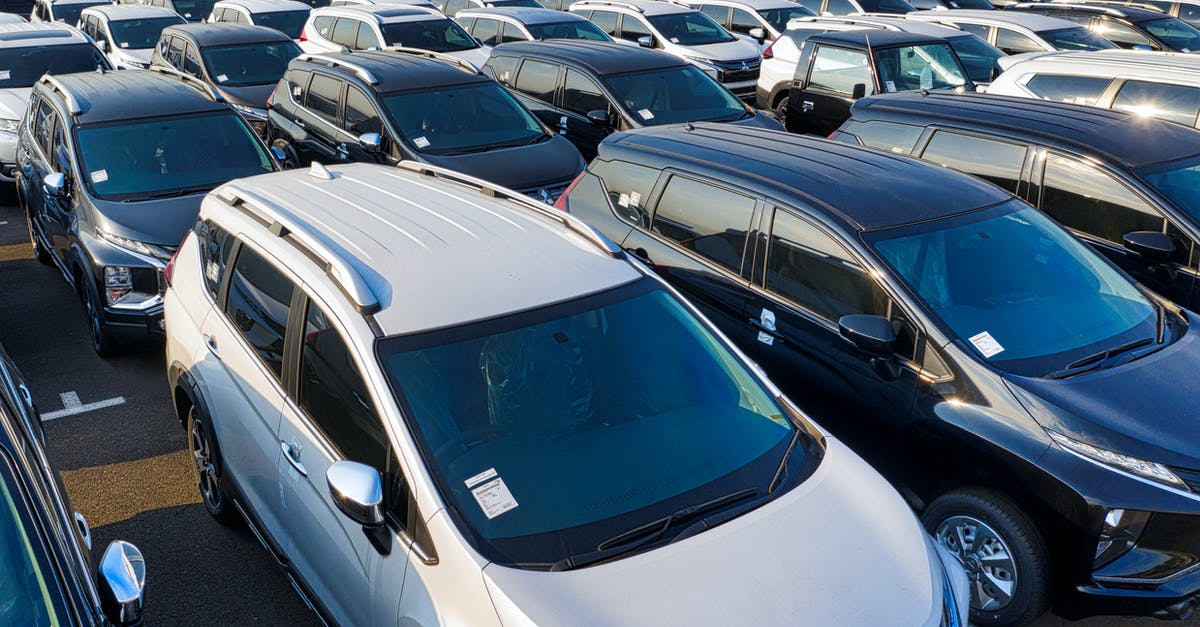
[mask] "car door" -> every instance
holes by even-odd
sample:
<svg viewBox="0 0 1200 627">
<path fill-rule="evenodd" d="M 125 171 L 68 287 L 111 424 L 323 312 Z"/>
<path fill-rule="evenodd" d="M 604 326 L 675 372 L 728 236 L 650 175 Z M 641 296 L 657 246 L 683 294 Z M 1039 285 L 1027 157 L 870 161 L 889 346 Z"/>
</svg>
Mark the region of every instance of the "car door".
<svg viewBox="0 0 1200 627">
<path fill-rule="evenodd" d="M 373 100 L 362 90 L 352 85 L 347 84 L 343 112 L 339 126 L 341 131 L 336 139 L 340 142 L 335 148 L 340 151 L 344 148 L 350 160 L 358 162 L 386 163 L 391 164 L 398 160 L 391 156 L 396 142 L 384 125 L 383 118 Z M 370 151 L 361 144 L 360 137 L 371 132 L 380 136 L 380 145 L 378 150 Z"/>
<path fill-rule="evenodd" d="M 303 93 L 303 100 L 300 107 L 296 108 L 294 123 L 305 131 L 304 138 L 300 141 L 301 147 L 312 159 L 326 163 L 344 161 L 348 159 L 348 153 L 337 151 L 336 135 L 340 130 L 337 126 L 344 82 L 338 79 L 315 71 Z"/>
<path fill-rule="evenodd" d="M 78 217 L 77 208 L 79 195 L 84 193 L 75 177 L 64 119 L 56 110 L 52 115 L 53 123 L 49 148 L 46 155 L 49 163 L 48 171 L 61 173 L 64 178 L 63 193 L 57 197 L 46 195 L 42 207 L 44 213 L 46 230 L 52 249 L 60 259 L 67 259 L 71 252 L 72 237 Z"/>
<path fill-rule="evenodd" d="M 850 108 L 854 101 L 853 94 L 857 85 L 863 85 L 864 95 L 875 93 L 873 74 L 867 52 L 824 44 L 818 44 L 809 63 L 798 65 L 796 78 L 790 93 L 786 118 L 788 131 L 827 136 L 849 118 Z"/>
<path fill-rule="evenodd" d="M 29 210 L 29 219 L 53 250 L 51 235 L 55 230 L 44 209 L 45 197 L 43 186 L 45 175 L 51 171 L 48 155 L 55 117 L 52 105 L 46 99 L 37 97 L 30 106 L 27 127 L 20 148 L 21 186 L 26 205 Z"/>
<path fill-rule="evenodd" d="M 619 113 L 600 87 L 586 74 L 576 69 L 568 67 L 565 71 L 565 75 L 562 92 L 561 115 L 554 128 L 575 145 L 582 155 L 585 161 L 590 161 L 596 156 L 598 144 L 614 129 L 610 123 L 598 123 L 589 119 L 588 114 L 595 111 L 603 111 L 609 120 L 615 120 Z"/>
<path fill-rule="evenodd" d="M 520 65 L 512 82 L 514 90 L 525 97 L 522 101 L 538 119 L 549 128 L 561 130 L 561 114 L 555 105 L 562 65 L 533 59 L 525 59 Z"/>
</svg>

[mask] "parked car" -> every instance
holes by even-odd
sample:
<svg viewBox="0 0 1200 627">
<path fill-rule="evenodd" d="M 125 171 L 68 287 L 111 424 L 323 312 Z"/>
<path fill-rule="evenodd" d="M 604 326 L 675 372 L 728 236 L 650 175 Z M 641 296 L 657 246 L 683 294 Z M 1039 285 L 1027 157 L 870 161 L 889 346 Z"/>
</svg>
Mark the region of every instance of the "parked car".
<svg viewBox="0 0 1200 627">
<path fill-rule="evenodd" d="M 407 6 L 418 6 L 436 10 L 438 9 L 428 0 L 334 0 L 325 6 L 333 6 L 372 5 Z"/>
<path fill-rule="evenodd" d="M 112 0 L 34 0 L 33 7 L 30 17 L 30 21 L 35 23 L 42 22 L 61 22 L 73 26 L 78 22 L 81 11 L 86 7 L 110 4 Z"/>
<path fill-rule="evenodd" d="M 443 53 L 466 61 L 478 68 L 486 62 L 489 51 L 457 23 L 436 9 L 430 9 L 417 5 L 403 7 L 387 5 L 348 5 L 323 8 L 312 12 L 301 36 L 301 47 L 308 53 L 339 52 L 343 50 L 368 50 L 389 47 L 407 47 Z"/>
<path fill-rule="evenodd" d="M 141 626 L 146 572 L 143 556 L 134 545 L 118 539 L 109 544 L 94 567 L 90 555 L 92 539 L 89 525 L 80 513 L 73 511 L 57 472 L 50 465 L 45 452 L 41 418 L 20 373 L 0 345 L 0 547 L 6 548 L 0 555 L 0 622 L 8 625 Z"/>
<path fill-rule="evenodd" d="M 79 28 L 95 41 L 96 46 L 107 56 L 111 64 L 118 69 L 143 70 L 149 68 L 151 55 L 161 35 L 162 30 L 168 26 L 186 23 L 184 18 L 166 8 L 142 5 L 117 5 L 88 6 L 80 15 Z"/>
<path fill-rule="evenodd" d="M 851 104 L 863 96 L 878 93 L 917 90 L 974 90 L 974 85 L 961 61 L 946 39 L 921 34 L 886 30 L 857 30 L 812 35 L 805 40 L 784 111 L 784 122 L 788 130 L 795 133 L 810 133 L 824 136 L 837 129 L 848 117 Z"/>
<path fill-rule="evenodd" d="M 570 11 L 586 17 L 617 41 L 629 45 L 660 49 L 687 60 L 724 85 L 739 98 L 751 99 L 761 63 L 761 52 L 754 43 L 745 41 L 730 33 L 702 13 L 684 5 L 654 0 L 638 0 L 632 3 L 621 0 L 584 0 L 570 5 Z"/>
<path fill-rule="evenodd" d="M 552 39 L 569 39 L 608 42 L 614 41 L 590 21 L 576 14 L 539 8 L 516 7 L 466 9 L 458 13 L 455 20 L 484 46 L 490 48 L 502 43 Z"/>
<path fill-rule="evenodd" d="M 1118 47 L 1093 30 L 1072 21 L 1053 16 L 1021 11 L 967 10 L 958 10 L 922 12 L 908 15 L 908 19 L 935 23 L 960 29 L 975 35 L 1009 55 L 1060 50 L 1080 51 L 1112 49 Z"/>
<path fill-rule="evenodd" d="M 797 4 L 806 8 L 820 16 L 831 16 L 873 13 L 904 14 L 918 10 L 906 0 L 798 0 Z"/>
<path fill-rule="evenodd" d="M 302 56 L 293 61 L 272 96 L 268 132 L 272 145 L 286 154 L 288 165 L 303 166 L 314 160 L 320 162 L 362 161 L 395 164 L 405 159 L 446 167 L 511 188 L 548 202 L 555 200 L 584 166 L 579 153 L 568 140 L 549 130 L 496 81 L 459 58 L 412 50 Z"/>
<path fill-rule="evenodd" d="M 16 176 L 18 132 L 21 119 L 28 108 L 31 88 L 42 75 L 92 71 L 98 68 L 112 69 L 103 54 L 80 32 L 63 24 L 48 23 L 32 24 L 0 24 L 0 67 L 7 69 L 0 70 L 0 181 L 7 195 Z"/>
<path fill-rule="evenodd" d="M 538 8 L 542 6 L 534 0 L 432 0 L 435 6 L 449 16 L 454 17 L 462 10 L 480 8 L 514 8 L 518 7 L 531 8 Z"/>
<path fill-rule="evenodd" d="M 615 133 L 558 205 L 598 229 L 619 246 L 641 257 L 687 296 L 788 394 L 907 493 L 931 534 L 961 558 L 972 580 L 971 624 L 1021 625 L 1042 613 L 1051 599 L 1063 617 L 1110 612 L 1182 617 L 1191 612 L 1200 587 L 1200 442 L 1191 436 L 1200 421 L 1189 395 L 1177 392 L 1200 358 L 1200 318 L 1141 288 L 1028 204 L 989 183 L 893 153 L 748 128 L 708 123 Z M 921 95 L 908 93 L 866 100 L 875 103 L 916 101 Z M 955 97 L 934 93 L 926 107 Z M 905 624 L 896 616 L 875 624 Z"/>
<path fill-rule="evenodd" d="M 213 22 L 232 22 L 270 27 L 282 32 L 292 39 L 299 39 L 312 7 L 306 3 L 295 0 L 217 0 L 208 21 Z"/>
<path fill-rule="evenodd" d="M 783 130 L 782 125 L 765 113 L 755 111 L 741 102 L 728 90 L 687 61 L 660 51 L 630 48 L 613 43 L 566 41 L 548 41 L 507 44 L 494 51 L 484 69 L 506 87 L 545 124 L 573 143 L 587 161 L 595 156 L 597 144 L 613 131 L 665 124 L 711 120 Z"/>
<path fill-rule="evenodd" d="M 285 566 L 297 588 L 329 624 L 642 625 L 755 622 L 778 625 L 801 615 L 818 624 L 964 624 L 967 583 L 953 557 L 933 546 L 895 491 L 836 439 L 826 437 L 675 291 L 584 223 L 521 195 L 442 168 L 408 162 L 397 168 L 362 164 L 294 171 L 230 183 L 207 197 L 196 227 L 176 256 L 168 287 L 167 375 L 199 469 L 202 501 L 218 520 L 245 518 Z"/>
<path fill-rule="evenodd" d="M 203 194 L 229 179 L 276 170 L 276 163 L 248 125 L 199 80 L 161 73 L 152 67 L 151 72 L 93 72 L 42 77 L 34 87 L 28 113 L 20 125 L 17 177 L 18 195 L 27 218 L 37 260 L 56 266 L 83 301 L 93 347 L 101 357 L 116 354 L 122 341 L 143 341 L 163 336 L 160 274 L 194 219 Z"/>
<path fill-rule="evenodd" d="M 935 11 L 964 9 L 987 10 L 995 10 L 997 7 L 992 4 L 989 0 L 910 0 L 910 3 L 919 11 Z"/>
<path fill-rule="evenodd" d="M 1200 30 L 1188 23 L 1155 10 L 1131 7 L 1095 6 L 1041 2 L 1024 2 L 1007 6 L 1005 10 L 1024 11 L 1059 17 L 1081 24 L 1120 47 L 1125 48 L 1189 52 L 1200 52 Z"/>
<path fill-rule="evenodd" d="M 141 4 L 166 8 L 176 12 L 190 22 L 204 22 L 211 13 L 215 0 L 121 0 L 122 3 L 135 4 Z"/>
<path fill-rule="evenodd" d="M 1123 50 L 1115 50 L 1101 53 L 1050 53 L 1022 56 L 1011 63 L 999 80 L 988 88 L 989 94 L 1027 97 L 1127 111 L 1141 115 L 1148 115 L 1195 127 L 1200 110 L 1200 58 L 1189 54 Z"/>
<path fill-rule="evenodd" d="M 714 21 L 730 32 L 756 43 L 762 48 L 766 48 L 768 42 L 777 39 L 792 19 L 817 15 L 813 11 L 790 0 L 692 0 L 685 3 L 710 17 Z"/>
<path fill-rule="evenodd" d="M 1087 0 L 1085 4 L 1097 4 L 1101 5 L 1112 4 L 1123 6 L 1150 6 L 1158 9 L 1169 16 L 1176 17 L 1193 25 L 1200 27 L 1200 0 Z M 1064 2 L 1068 0 L 1050 0 L 1057 2 Z M 1079 0 L 1069 0 L 1074 3 Z"/>
</svg>

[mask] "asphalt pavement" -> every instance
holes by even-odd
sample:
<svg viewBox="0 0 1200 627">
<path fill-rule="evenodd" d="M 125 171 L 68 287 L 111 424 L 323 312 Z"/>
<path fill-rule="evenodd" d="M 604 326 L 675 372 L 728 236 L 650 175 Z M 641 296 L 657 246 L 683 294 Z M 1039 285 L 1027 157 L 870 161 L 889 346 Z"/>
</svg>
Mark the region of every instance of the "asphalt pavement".
<svg viewBox="0 0 1200 627">
<path fill-rule="evenodd" d="M 97 552 L 114 539 L 130 540 L 144 552 L 148 571 L 145 612 L 146 626 L 261 624 L 302 627 L 319 624 L 268 554 L 246 528 L 229 529 L 214 522 L 200 504 L 186 447 L 186 437 L 171 407 L 160 346 L 151 346 L 111 359 L 99 359 L 91 349 L 81 304 L 56 268 L 40 264 L 33 258 L 23 214 L 16 207 L 0 207 L 0 340 L 23 373 L 44 419 L 49 458 L 62 475 L 73 506 L 87 518 L 93 529 L 93 546 Z M 1150 619 L 1106 618 L 1072 623 L 1047 614 L 1036 626 L 1138 627 L 1200 626 L 1200 616 L 1186 623 L 1167 623 Z"/>
</svg>

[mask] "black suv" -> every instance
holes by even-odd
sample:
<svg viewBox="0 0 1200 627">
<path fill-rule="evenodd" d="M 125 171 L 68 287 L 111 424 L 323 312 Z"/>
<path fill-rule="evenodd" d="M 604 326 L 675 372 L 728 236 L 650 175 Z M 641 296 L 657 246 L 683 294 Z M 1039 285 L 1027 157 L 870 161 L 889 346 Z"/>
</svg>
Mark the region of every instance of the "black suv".
<svg viewBox="0 0 1200 627">
<path fill-rule="evenodd" d="M 747 107 L 724 86 L 683 58 L 663 52 L 615 43 L 559 40 L 553 41 L 510 43 L 494 49 L 484 70 L 515 93 L 528 108 L 546 124 L 571 141 L 588 161 L 595 156 L 597 144 L 612 131 L 681 122 L 722 121 L 781 130 L 782 126 L 774 118 Z"/>
<path fill-rule="evenodd" d="M 102 357 L 116 354 L 119 340 L 142 340 L 162 336 L 162 272 L 196 217 L 203 194 L 228 180 L 277 170 L 276 162 L 254 132 L 220 97 L 198 80 L 153 70 L 69 74 L 44 77 L 34 86 L 28 110 L 19 128 L 17 190 L 28 219 L 31 238 L 39 261 L 57 266 L 85 303 L 94 348 Z"/>
<path fill-rule="evenodd" d="M 1068 20 L 1082 25 L 1122 48 L 1168 51 L 1200 52 L 1200 31 L 1189 23 L 1151 8 L 1125 7 L 1105 5 L 1093 6 L 1044 2 L 1028 2 L 1005 6 L 1005 10 L 1014 10 L 1032 12 Z"/>
<path fill-rule="evenodd" d="M 0 345 L 0 547 L 7 549 L 0 552 L 0 625 L 140 625 L 145 581 L 145 563 L 139 550 L 130 543 L 118 540 L 108 545 L 95 570 L 92 566 L 90 528 L 82 515 L 72 510 L 57 472 L 50 467 L 45 453 L 41 419 L 21 376 Z"/>
<path fill-rule="evenodd" d="M 587 221 L 659 271 L 694 302 L 811 415 L 861 453 L 906 493 L 935 538 L 961 558 L 972 580 L 972 623 L 1007 626 L 1034 619 L 1053 596 L 1061 614 L 1142 613 L 1180 617 L 1191 611 L 1200 589 L 1200 410 L 1186 387 L 1200 358 L 1199 317 L 1143 290 L 1039 211 L 990 183 L 911 158 L 855 146 L 742 127 L 706 123 L 613 134 L 558 206 Z"/>
<path fill-rule="evenodd" d="M 303 55 L 294 60 L 273 94 L 269 112 L 268 133 L 273 146 L 287 155 L 285 164 L 295 166 L 314 161 L 326 163 L 361 161 L 393 164 L 403 160 L 414 160 L 454 169 L 552 203 L 585 165 L 572 144 L 548 129 L 500 85 L 468 63 L 448 55 L 419 50 L 391 49 L 386 51 Z"/>
<path fill-rule="evenodd" d="M 284 33 L 268 27 L 233 23 L 199 23 L 178 25 L 165 28 L 151 57 L 152 66 L 165 67 L 198 78 L 215 90 L 261 134 L 265 133 L 267 100 L 287 68 L 289 62 L 301 53 L 300 48 Z"/>
<path fill-rule="evenodd" d="M 1200 181 L 1200 130 L 1136 114 L 1040 100 L 975 94 L 912 94 L 889 95 L 865 99 L 853 106 L 851 119 L 834 135 L 835 139 L 915 156 L 988 179 L 1044 211 L 1147 287 L 1193 311 L 1200 311 Z"/>
</svg>

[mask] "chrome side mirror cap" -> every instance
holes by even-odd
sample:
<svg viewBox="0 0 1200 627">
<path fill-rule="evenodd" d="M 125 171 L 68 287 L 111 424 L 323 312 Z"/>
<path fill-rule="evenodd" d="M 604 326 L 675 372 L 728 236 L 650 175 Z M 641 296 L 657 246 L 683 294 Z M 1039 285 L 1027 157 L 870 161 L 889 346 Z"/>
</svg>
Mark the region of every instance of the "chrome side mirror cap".
<svg viewBox="0 0 1200 627">
<path fill-rule="evenodd" d="M 378 470 L 365 464 L 345 460 L 336 462 L 327 469 L 326 478 L 331 497 L 337 508 L 351 520 L 365 527 L 378 527 L 384 522 L 383 511 L 383 492 L 382 479 Z"/>
<path fill-rule="evenodd" d="M 645 48 L 654 48 L 654 40 L 652 36 L 642 36 L 637 39 L 638 45 Z"/>
<path fill-rule="evenodd" d="M 143 555 L 137 547 L 125 541 L 117 540 L 109 544 L 102 557 L 98 569 L 97 586 L 101 598 L 102 608 L 107 618 L 115 625 L 122 626 L 139 624 L 142 618 L 146 573 Z"/>
<path fill-rule="evenodd" d="M 370 132 L 359 136 L 358 140 L 360 145 L 366 150 L 370 152 L 376 152 L 380 150 L 382 139 L 380 133 Z"/>
<path fill-rule="evenodd" d="M 57 197 L 63 194 L 65 187 L 65 177 L 62 173 L 56 172 L 49 172 L 43 179 L 43 189 L 46 194 L 50 196 Z"/>
</svg>

